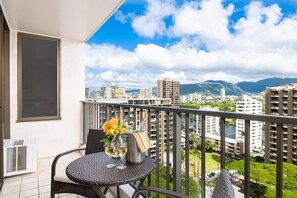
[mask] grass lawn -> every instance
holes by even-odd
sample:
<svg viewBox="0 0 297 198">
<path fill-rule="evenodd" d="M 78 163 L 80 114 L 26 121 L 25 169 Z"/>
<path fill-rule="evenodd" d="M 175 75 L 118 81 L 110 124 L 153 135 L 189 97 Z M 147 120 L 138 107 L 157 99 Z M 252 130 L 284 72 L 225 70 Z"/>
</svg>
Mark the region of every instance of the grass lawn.
<svg viewBox="0 0 297 198">
<path fill-rule="evenodd" d="M 215 154 L 211 153 L 206 153 L 206 174 L 210 174 L 208 173 L 216 171 L 219 169 L 220 169 L 220 155 Z M 198 159 L 198 157 L 196 157 L 195 162 L 196 173 L 197 175 L 198 167 L 201 169 L 201 164 L 201 160 Z M 192 177 L 194 173 L 193 166 L 190 166 L 190 174 Z M 228 164 L 232 162 L 233 160 L 226 157 L 226 164 Z M 190 158 L 190 165 L 192 162 L 192 164 L 194 163 L 194 159 L 192 155 Z M 200 163 L 198 166 L 198 162 Z M 201 170 L 199 172 L 201 173 Z"/>
<path fill-rule="evenodd" d="M 206 153 L 206 174 L 211 173 L 209 172 L 213 172 L 219 169 L 220 167 L 220 155 L 218 155 L 210 153 Z"/>
</svg>

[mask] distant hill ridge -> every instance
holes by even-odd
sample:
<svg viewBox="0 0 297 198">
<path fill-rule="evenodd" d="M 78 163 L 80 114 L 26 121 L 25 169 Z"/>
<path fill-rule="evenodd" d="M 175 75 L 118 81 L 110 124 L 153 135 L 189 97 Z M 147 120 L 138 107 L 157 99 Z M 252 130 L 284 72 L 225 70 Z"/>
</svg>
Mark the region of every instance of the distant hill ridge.
<svg viewBox="0 0 297 198">
<path fill-rule="evenodd" d="M 181 84 L 180 87 L 180 94 L 183 95 L 196 92 L 202 93 L 204 95 L 220 95 L 220 90 L 225 87 L 226 95 L 236 95 L 238 96 L 243 94 L 244 92 L 242 89 L 235 85 L 234 84 L 219 80 L 220 81 L 210 80 L 209 80 L 204 82 L 192 84 Z"/>
<path fill-rule="evenodd" d="M 266 87 L 271 87 L 280 86 L 293 83 L 297 83 L 297 78 L 269 78 L 261 80 L 260 80 L 256 82 L 240 82 L 236 84 L 239 87 L 243 90 L 250 93 L 259 93 L 265 90 Z"/>
<path fill-rule="evenodd" d="M 220 80 L 209 80 L 204 82 L 191 84 L 181 84 L 180 87 L 180 94 L 183 95 L 189 94 L 191 93 L 198 92 L 204 95 L 220 95 L 220 92 L 221 88 L 225 88 L 226 94 L 227 95 L 234 95 L 238 96 L 247 93 L 259 93 L 264 91 L 266 87 L 271 87 L 280 86 L 293 83 L 297 83 L 297 78 L 268 78 L 266 79 L 260 80 L 256 82 L 239 82 L 236 84 L 231 83 Z M 131 92 L 139 92 L 139 89 L 135 89 L 132 91 L 127 91 L 128 93 Z M 154 87 L 152 92 L 156 93 L 156 87 Z"/>
</svg>

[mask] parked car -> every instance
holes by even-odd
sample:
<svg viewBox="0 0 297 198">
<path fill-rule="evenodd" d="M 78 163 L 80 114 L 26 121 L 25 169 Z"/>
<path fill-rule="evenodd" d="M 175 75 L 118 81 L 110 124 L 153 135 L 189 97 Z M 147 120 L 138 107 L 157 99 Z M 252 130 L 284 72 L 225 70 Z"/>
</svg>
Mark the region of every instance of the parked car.
<svg viewBox="0 0 297 198">
<path fill-rule="evenodd" d="M 214 172 L 209 173 L 208 175 L 210 178 L 215 176 L 217 174 Z"/>
</svg>

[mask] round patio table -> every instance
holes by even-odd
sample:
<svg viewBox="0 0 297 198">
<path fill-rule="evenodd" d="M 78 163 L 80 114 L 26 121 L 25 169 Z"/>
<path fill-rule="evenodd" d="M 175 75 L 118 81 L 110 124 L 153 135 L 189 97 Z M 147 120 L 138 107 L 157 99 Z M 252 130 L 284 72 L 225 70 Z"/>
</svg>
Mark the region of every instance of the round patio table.
<svg viewBox="0 0 297 198">
<path fill-rule="evenodd" d="M 144 181 L 146 177 L 150 174 L 154 167 L 154 161 L 149 157 L 145 158 L 144 162 L 137 164 L 126 163 L 127 168 L 123 170 L 120 170 L 115 167 L 111 169 L 106 168 L 107 164 L 113 163 L 120 166 L 120 159 L 108 157 L 104 152 L 97 153 L 90 154 L 75 160 L 68 165 L 66 169 L 66 175 L 73 181 L 80 184 L 92 186 L 100 198 L 101 197 L 105 197 L 104 193 L 100 189 L 100 187 L 105 187 L 118 186 L 124 184 L 131 183 L 135 181 L 140 180 L 140 186 L 142 186 Z"/>
</svg>

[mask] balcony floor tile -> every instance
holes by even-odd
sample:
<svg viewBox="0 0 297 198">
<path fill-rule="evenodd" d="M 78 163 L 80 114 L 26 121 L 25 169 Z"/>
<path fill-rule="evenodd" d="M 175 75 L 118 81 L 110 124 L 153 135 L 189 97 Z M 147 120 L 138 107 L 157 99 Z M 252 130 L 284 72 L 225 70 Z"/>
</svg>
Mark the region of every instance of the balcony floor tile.
<svg viewBox="0 0 297 198">
<path fill-rule="evenodd" d="M 38 159 L 37 171 L 35 173 L 31 173 L 20 175 L 8 177 L 4 179 L 4 183 L 2 188 L 0 192 L 0 198 L 42 198 L 50 198 L 50 188 L 51 166 L 54 157 L 48 157 L 50 158 Z M 64 172 L 67 165 L 72 161 L 82 156 L 79 152 L 78 152 L 65 157 L 58 161 L 57 166 L 57 172 Z M 57 198 L 83 198 L 85 197 L 73 194 L 60 194 L 55 196 Z M 110 192 L 107 193 L 107 198 L 114 198 L 114 195 Z"/>
</svg>

